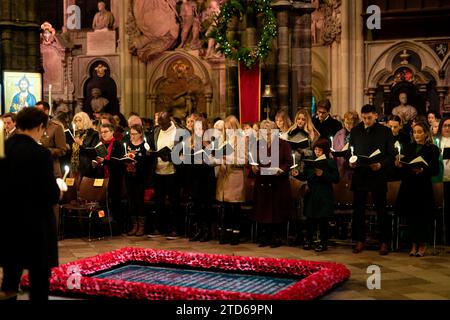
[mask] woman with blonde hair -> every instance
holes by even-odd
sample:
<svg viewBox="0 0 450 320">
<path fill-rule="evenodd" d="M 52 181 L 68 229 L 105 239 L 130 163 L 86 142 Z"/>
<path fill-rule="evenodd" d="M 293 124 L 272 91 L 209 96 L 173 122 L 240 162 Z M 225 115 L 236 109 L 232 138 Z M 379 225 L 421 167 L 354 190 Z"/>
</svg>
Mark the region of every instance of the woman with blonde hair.
<svg viewBox="0 0 450 320">
<path fill-rule="evenodd" d="M 245 181 L 246 182 L 245 168 L 246 158 L 246 138 L 242 131 L 238 119 L 234 116 L 229 116 L 224 120 L 225 138 L 225 142 L 229 143 L 233 148 L 233 152 L 228 155 L 224 155 L 221 161 L 217 177 L 216 194 L 216 200 L 223 204 L 223 213 L 219 223 L 219 244 L 227 244 L 238 245 L 240 240 L 240 205 L 246 201 Z M 241 148 L 244 148 L 244 152 L 242 152 Z"/>
<path fill-rule="evenodd" d="M 293 137 L 300 134 L 303 138 L 308 138 L 310 146 L 316 141 L 317 141 L 320 135 L 316 129 L 313 124 L 312 119 L 307 109 L 300 109 L 297 113 L 295 117 L 294 124 L 290 128 L 287 135 L 288 139 Z M 305 156 L 312 156 L 312 150 L 310 147 L 306 149 L 302 149 L 294 150 L 298 153 Z"/>
<path fill-rule="evenodd" d="M 97 131 L 92 128 L 92 123 L 87 113 L 83 112 L 78 112 L 74 117 L 72 123 L 74 140 L 71 146 L 71 168 L 72 176 L 80 179 L 85 176 L 90 177 L 94 176 L 92 165 L 92 160 L 95 160 L 96 154 L 92 150 L 98 143 L 100 139 Z"/>
<path fill-rule="evenodd" d="M 282 110 L 278 111 L 275 117 L 275 122 L 280 132 L 280 136 L 282 139 L 287 140 L 287 135 L 292 123 L 288 113 L 286 110 Z"/>
</svg>

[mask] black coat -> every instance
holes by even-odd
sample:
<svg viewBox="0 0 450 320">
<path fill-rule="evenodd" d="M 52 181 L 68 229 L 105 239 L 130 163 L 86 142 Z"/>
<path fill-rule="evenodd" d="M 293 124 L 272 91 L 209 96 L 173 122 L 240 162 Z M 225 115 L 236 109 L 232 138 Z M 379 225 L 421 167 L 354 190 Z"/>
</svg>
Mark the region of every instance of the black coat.
<svg viewBox="0 0 450 320">
<path fill-rule="evenodd" d="M 5 190 L 1 194 L 1 202 L 4 206 L 0 212 L 0 262 L 11 262 L 15 261 L 25 268 L 32 266 L 40 268 L 50 268 L 58 265 L 57 231 L 53 206 L 58 203 L 60 193 L 53 170 L 53 161 L 50 151 L 35 142 L 31 137 L 17 133 L 6 142 L 5 150 L 7 158 L 3 162 L 1 175 Z"/>
<path fill-rule="evenodd" d="M 406 145 L 404 151 L 401 153 L 405 156 L 401 161 L 410 161 L 420 156 L 427 162 L 429 166 L 425 168 L 423 172 L 419 174 L 415 174 L 411 168 L 407 166 L 403 166 L 400 170 L 401 184 L 397 199 L 396 206 L 399 213 L 405 215 L 424 215 L 431 214 L 431 211 L 434 206 L 434 200 L 432 182 L 432 177 L 439 174 L 439 148 L 432 144 L 427 144 L 420 147 L 415 143 Z"/>
<path fill-rule="evenodd" d="M 387 192 L 387 174 L 394 163 L 395 155 L 393 134 L 390 129 L 378 123 L 366 129 L 364 127 L 364 123 L 362 122 L 353 128 L 350 134 L 350 146 L 354 147 L 354 154 L 357 156 L 368 156 L 378 149 L 382 152 L 379 158 L 379 163 L 381 163 L 382 167 L 379 171 L 372 171 L 369 166 L 358 165 L 355 169 L 352 178 L 352 191 L 372 191 Z"/>
<path fill-rule="evenodd" d="M 334 136 L 338 131 L 342 129 L 343 126 L 342 126 L 341 122 L 329 116 L 325 121 L 321 122 L 320 121 L 318 117 L 314 117 L 313 120 L 313 124 L 320 134 L 321 137 L 328 139 L 332 136 L 334 137 Z"/>
<path fill-rule="evenodd" d="M 96 156 L 96 152 L 93 148 L 98 144 L 100 140 L 99 137 L 99 133 L 93 129 L 89 128 L 86 133 L 86 136 L 83 141 L 83 145 L 80 147 L 79 162 L 79 167 L 78 169 L 80 174 L 80 178 L 85 176 L 88 177 L 94 177 L 97 175 L 93 169 L 92 164 L 92 160 L 95 160 Z M 77 132 L 77 135 L 81 133 L 82 132 Z M 84 135 L 84 131 L 81 135 L 82 136 Z"/>
</svg>

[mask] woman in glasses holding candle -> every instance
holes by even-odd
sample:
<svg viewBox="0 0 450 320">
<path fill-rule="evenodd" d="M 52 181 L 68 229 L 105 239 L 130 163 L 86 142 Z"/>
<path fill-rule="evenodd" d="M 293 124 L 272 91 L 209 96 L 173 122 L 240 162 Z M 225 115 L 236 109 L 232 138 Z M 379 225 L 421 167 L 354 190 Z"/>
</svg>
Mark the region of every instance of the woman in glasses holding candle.
<svg viewBox="0 0 450 320">
<path fill-rule="evenodd" d="M 396 203 L 397 211 L 400 214 L 408 217 L 409 223 L 411 229 L 412 247 L 410 251 L 410 256 L 423 257 L 426 250 L 426 243 L 429 238 L 429 229 L 431 225 L 430 220 L 434 206 L 434 199 L 432 183 L 432 177 L 439 174 L 439 150 L 433 143 L 429 126 L 426 122 L 419 122 L 412 125 L 413 133 L 413 138 L 411 143 L 405 146 L 403 153 L 404 157 L 401 162 L 397 156 L 395 163 L 396 167 L 401 168 L 401 184 Z M 416 165 L 409 165 L 404 163 L 419 159 L 420 156 L 426 163 Z"/>
</svg>

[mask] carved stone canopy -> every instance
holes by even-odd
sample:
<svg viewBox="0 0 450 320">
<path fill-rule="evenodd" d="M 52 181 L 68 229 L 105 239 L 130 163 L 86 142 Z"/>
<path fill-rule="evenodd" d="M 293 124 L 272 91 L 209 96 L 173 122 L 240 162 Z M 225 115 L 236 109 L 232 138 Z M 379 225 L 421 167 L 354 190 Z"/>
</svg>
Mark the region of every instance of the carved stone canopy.
<svg viewBox="0 0 450 320">
<path fill-rule="evenodd" d="M 166 69 L 166 73 L 164 77 L 160 79 L 156 89 L 156 111 L 170 111 L 176 118 L 182 118 L 192 112 L 206 112 L 206 107 L 205 86 L 200 77 L 195 74 L 193 66 L 188 59 L 182 57 L 178 57 L 171 61 Z"/>
</svg>

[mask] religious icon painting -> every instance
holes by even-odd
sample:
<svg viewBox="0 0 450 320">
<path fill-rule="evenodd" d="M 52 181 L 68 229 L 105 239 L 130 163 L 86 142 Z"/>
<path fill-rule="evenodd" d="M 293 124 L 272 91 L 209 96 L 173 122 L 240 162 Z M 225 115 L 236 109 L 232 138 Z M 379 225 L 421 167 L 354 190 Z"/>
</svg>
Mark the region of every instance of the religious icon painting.
<svg viewBox="0 0 450 320">
<path fill-rule="evenodd" d="M 20 72 L 12 72 L 6 71 L 3 75 L 4 98 L 3 103 L 4 105 L 3 112 L 12 112 L 16 113 L 26 107 L 34 107 L 38 101 L 42 99 L 42 73 Z"/>
</svg>

